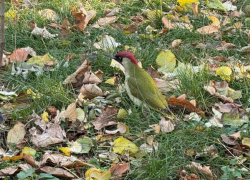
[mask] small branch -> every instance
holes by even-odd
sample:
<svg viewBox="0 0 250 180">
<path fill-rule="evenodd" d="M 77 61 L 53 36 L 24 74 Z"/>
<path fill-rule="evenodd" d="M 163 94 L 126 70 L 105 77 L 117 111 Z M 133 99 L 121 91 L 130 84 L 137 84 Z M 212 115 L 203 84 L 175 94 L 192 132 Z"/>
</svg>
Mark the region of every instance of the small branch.
<svg viewBox="0 0 250 180">
<path fill-rule="evenodd" d="M 2 61 L 4 46 L 5 42 L 4 35 L 4 20 L 5 4 L 5 0 L 1 0 L 1 31 L 0 29 L 1 33 L 1 35 L 0 39 L 1 37 L 0 46 L 0 68 L 2 65 Z"/>
</svg>

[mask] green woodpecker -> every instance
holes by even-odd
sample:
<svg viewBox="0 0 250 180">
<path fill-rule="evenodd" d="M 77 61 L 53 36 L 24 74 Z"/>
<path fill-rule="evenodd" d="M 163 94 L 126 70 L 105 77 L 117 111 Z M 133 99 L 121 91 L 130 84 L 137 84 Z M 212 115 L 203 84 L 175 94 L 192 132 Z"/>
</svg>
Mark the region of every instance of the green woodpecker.
<svg viewBox="0 0 250 180">
<path fill-rule="evenodd" d="M 139 106 L 144 102 L 151 107 L 165 115 L 167 114 L 171 114 L 172 116 L 172 112 L 169 110 L 167 101 L 165 96 L 162 95 L 151 76 L 143 69 L 138 66 L 138 63 L 133 54 L 129 52 L 125 51 L 122 51 L 118 53 L 112 58 L 114 59 L 123 65 L 125 69 L 125 88 L 131 100 L 138 106 Z"/>
</svg>

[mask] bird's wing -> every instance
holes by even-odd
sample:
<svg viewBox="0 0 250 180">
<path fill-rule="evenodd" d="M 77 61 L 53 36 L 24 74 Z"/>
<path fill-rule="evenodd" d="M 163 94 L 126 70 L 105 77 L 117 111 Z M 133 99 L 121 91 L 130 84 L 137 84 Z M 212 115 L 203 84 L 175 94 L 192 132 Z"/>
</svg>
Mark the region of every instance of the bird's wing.
<svg viewBox="0 0 250 180">
<path fill-rule="evenodd" d="M 131 76 L 127 78 L 127 82 L 130 89 L 131 94 L 142 101 L 146 102 L 148 104 L 154 108 L 165 108 L 167 105 L 167 103 L 165 99 L 165 96 L 163 96 L 156 86 L 155 83 L 149 74 L 144 70 L 138 67 L 133 70 Z M 143 79 L 142 80 L 141 78 L 139 82 L 136 77 L 148 77 Z M 133 73 L 136 71 L 136 75 L 135 77 Z"/>
</svg>

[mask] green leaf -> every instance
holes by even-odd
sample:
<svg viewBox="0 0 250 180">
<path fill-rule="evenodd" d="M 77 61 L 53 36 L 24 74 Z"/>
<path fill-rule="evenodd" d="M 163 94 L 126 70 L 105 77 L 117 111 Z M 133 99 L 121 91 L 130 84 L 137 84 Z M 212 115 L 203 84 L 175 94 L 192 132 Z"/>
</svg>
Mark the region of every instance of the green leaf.
<svg viewBox="0 0 250 180">
<path fill-rule="evenodd" d="M 82 145 L 82 149 L 80 153 L 88 153 L 90 151 L 92 143 L 92 140 L 90 138 L 86 137 L 82 138 L 80 138 L 75 141 L 79 143 Z"/>
<path fill-rule="evenodd" d="M 35 171 L 32 169 L 27 169 L 29 170 L 19 172 L 17 175 L 18 178 L 20 179 L 24 179 L 32 175 Z"/>
<path fill-rule="evenodd" d="M 220 0 L 215 0 L 212 2 L 211 2 L 208 0 L 206 2 L 206 3 L 209 8 L 223 11 L 227 11 L 227 10 L 224 6 Z"/>
<path fill-rule="evenodd" d="M 50 174 L 45 173 L 41 173 L 38 178 L 40 179 L 51 180 L 59 180 L 59 179 L 55 177 Z"/>
</svg>

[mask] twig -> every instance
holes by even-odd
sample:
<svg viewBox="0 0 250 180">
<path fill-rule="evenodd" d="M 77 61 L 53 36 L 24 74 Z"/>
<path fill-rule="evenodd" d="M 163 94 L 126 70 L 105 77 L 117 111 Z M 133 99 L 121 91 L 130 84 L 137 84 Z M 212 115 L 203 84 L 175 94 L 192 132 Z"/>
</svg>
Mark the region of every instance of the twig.
<svg viewBox="0 0 250 180">
<path fill-rule="evenodd" d="M 241 164 L 241 163 L 237 158 L 225 145 L 218 139 L 217 139 L 220 145 L 222 145 L 232 156 L 236 159 L 238 164 L 241 165 L 249 171 L 250 169 L 243 164 Z"/>
<path fill-rule="evenodd" d="M 4 41 L 5 43 L 4 36 L 4 20 L 5 4 L 5 0 L 1 0 L 1 35 L 0 50 L 0 68 L 2 65 L 2 61 L 4 46 Z"/>
</svg>

